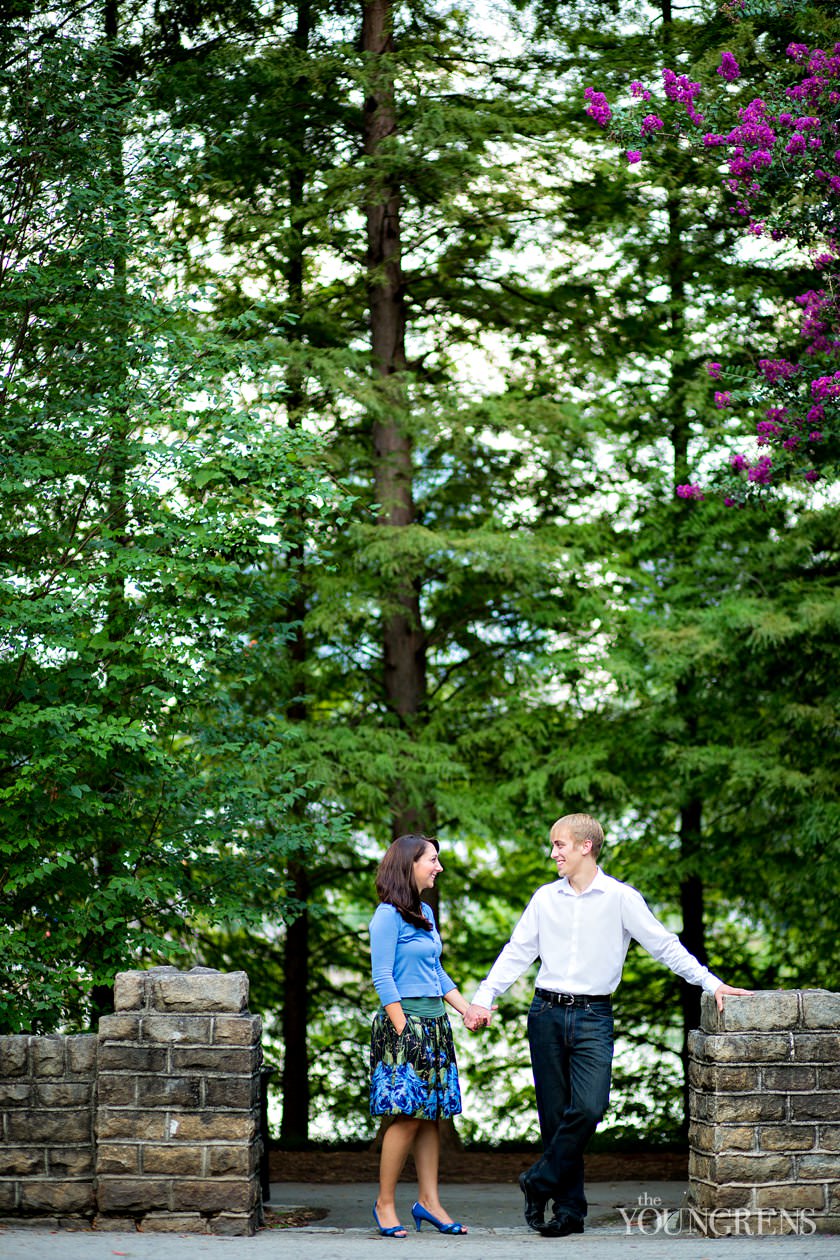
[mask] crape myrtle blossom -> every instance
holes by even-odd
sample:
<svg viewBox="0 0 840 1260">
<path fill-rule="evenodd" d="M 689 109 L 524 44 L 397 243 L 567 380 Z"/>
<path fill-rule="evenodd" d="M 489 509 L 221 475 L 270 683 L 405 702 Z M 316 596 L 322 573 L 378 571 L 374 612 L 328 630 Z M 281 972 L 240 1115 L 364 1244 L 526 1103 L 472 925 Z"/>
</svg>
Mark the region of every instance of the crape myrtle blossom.
<svg viewBox="0 0 840 1260">
<path fill-rule="evenodd" d="M 594 87 L 586 90 L 587 111 L 624 149 L 628 165 L 653 161 L 662 142 L 692 147 L 701 161 L 705 154 L 721 173 L 721 184 L 731 212 L 749 235 L 788 242 L 807 258 L 811 282 L 797 298 L 799 346 L 794 352 L 787 335 L 784 349 L 757 360 L 752 378 L 742 366 L 732 378 L 717 359 L 706 364 L 711 406 L 742 423 L 759 407 L 767 417 L 756 422 L 752 441 L 767 452 L 756 456 L 736 455 L 712 478 L 729 504 L 738 505 L 767 493 L 783 482 L 812 483 L 840 467 L 840 268 L 840 42 L 826 50 L 792 42 L 761 95 L 750 97 L 734 53 L 723 51 L 713 81 L 703 86 L 687 75 L 664 67 L 660 90 L 637 79 L 630 84 L 630 103 L 614 109 Z M 680 499 L 700 500 L 705 496 L 699 483 L 687 482 L 675 491 Z M 711 127 L 695 109 L 700 98 Z"/>
<path fill-rule="evenodd" d="M 721 57 L 721 63 L 716 72 L 720 76 L 727 82 L 735 82 L 740 76 L 740 67 L 734 56 L 731 52 L 725 51 Z"/>
</svg>

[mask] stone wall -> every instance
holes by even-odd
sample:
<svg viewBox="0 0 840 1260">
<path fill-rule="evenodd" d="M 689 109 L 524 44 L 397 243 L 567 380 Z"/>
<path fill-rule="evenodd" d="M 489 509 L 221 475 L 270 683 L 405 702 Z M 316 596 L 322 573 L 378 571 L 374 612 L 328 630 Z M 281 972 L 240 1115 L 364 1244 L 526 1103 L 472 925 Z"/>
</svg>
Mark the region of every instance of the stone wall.
<svg viewBox="0 0 840 1260">
<path fill-rule="evenodd" d="M 93 1113 L 97 1051 L 96 1035 L 34 1037 L 21 1035 L 0 1037 L 0 1218 L 22 1215 L 47 1216 L 57 1224 L 64 1218 L 76 1221 L 91 1214 L 95 1205 Z"/>
<path fill-rule="evenodd" d="M 713 997 L 704 994 L 701 1029 L 690 1035 L 690 1201 L 699 1209 L 713 1212 L 724 1233 L 727 1213 L 742 1232 L 840 1230 L 840 994 L 819 990 L 757 992 L 748 997 L 726 997 L 723 1014 L 718 1013 Z"/>
<path fill-rule="evenodd" d="M 224 974 L 199 967 L 184 973 L 170 967 L 118 974 L 114 992 L 115 1013 L 100 1019 L 99 1036 L 0 1037 L 0 1109 L 3 1145 L 0 1154 L 0 1217 L 50 1217 L 60 1224 L 86 1217 L 102 1228 L 252 1235 L 261 1219 L 259 1106 L 260 1102 L 261 1020 L 247 1012 L 248 980 L 244 972 Z"/>
</svg>

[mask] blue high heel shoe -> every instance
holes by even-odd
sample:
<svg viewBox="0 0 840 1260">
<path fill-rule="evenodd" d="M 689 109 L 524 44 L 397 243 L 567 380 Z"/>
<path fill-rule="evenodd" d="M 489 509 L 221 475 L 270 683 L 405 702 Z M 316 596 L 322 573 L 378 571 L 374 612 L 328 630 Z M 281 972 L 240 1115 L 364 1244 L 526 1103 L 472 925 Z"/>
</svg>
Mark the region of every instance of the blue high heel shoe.
<svg viewBox="0 0 840 1260">
<path fill-rule="evenodd" d="M 404 1238 L 408 1235 L 404 1227 L 400 1224 L 393 1227 L 386 1228 L 381 1225 L 376 1210 L 376 1204 L 374 1204 L 372 1210 L 373 1217 L 378 1230 L 381 1235 L 388 1237 Z"/>
<path fill-rule="evenodd" d="M 415 1202 L 410 1210 L 414 1221 L 416 1231 L 420 1231 L 422 1222 L 426 1221 L 433 1225 L 438 1231 L 445 1234 L 460 1235 L 466 1235 L 468 1231 L 460 1222 L 444 1223 L 429 1212 L 419 1202 Z"/>
</svg>

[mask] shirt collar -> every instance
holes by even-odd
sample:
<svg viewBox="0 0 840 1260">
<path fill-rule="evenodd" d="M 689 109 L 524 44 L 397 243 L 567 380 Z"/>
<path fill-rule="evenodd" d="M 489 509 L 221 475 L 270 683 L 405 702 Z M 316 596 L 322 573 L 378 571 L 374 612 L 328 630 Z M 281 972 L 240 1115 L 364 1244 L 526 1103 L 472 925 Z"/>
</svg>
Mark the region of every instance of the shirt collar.
<svg viewBox="0 0 840 1260">
<path fill-rule="evenodd" d="M 574 892 L 569 883 L 568 877 L 564 876 L 558 881 L 558 890 L 565 895 L 570 896 L 585 896 L 595 892 L 605 892 L 607 885 L 607 878 L 601 868 L 597 866 L 595 876 L 590 884 L 582 894 L 578 894 Z"/>
</svg>

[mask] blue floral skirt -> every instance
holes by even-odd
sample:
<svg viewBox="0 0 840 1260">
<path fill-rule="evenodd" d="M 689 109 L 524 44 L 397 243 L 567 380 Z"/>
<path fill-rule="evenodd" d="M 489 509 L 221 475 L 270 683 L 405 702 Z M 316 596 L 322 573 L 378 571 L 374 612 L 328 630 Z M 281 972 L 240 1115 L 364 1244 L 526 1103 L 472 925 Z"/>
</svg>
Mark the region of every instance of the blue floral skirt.
<svg viewBox="0 0 840 1260">
<path fill-rule="evenodd" d="M 380 1010 L 372 1022 L 370 1060 L 371 1069 L 370 1110 L 372 1116 L 399 1115 L 434 1120 L 452 1117 L 462 1111 L 458 1073 L 450 1023 L 446 1014 L 434 1017 L 408 1016 L 404 1031 L 398 1035 L 389 1017 Z"/>
</svg>

